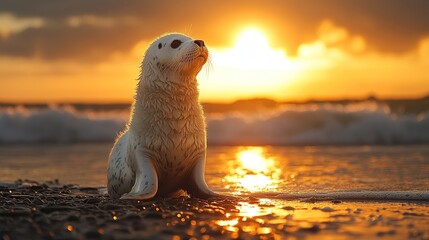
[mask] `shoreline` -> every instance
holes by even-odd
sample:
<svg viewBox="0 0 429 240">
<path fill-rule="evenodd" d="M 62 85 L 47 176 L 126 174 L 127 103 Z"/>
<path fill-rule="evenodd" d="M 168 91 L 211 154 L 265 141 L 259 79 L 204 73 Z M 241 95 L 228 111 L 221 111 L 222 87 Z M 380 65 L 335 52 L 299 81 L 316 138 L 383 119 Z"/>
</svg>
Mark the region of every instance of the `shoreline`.
<svg viewBox="0 0 429 240">
<path fill-rule="evenodd" d="M 391 239 L 413 238 L 418 239 L 429 237 L 429 202 L 344 202 L 339 200 L 317 199 L 307 201 L 268 199 L 252 197 L 236 200 L 218 198 L 205 200 L 187 197 L 155 199 L 147 202 L 124 200 L 114 201 L 104 194 L 100 194 L 100 188 L 88 187 L 51 181 L 40 183 L 33 181 L 22 180 L 9 184 L 0 184 L 0 237 L 7 239 L 137 239 L 145 238 L 158 239 L 280 239 L 287 237 L 297 239 L 309 237 L 320 238 L 325 237 L 351 239 L 358 237 L 371 239 L 387 236 Z"/>
</svg>

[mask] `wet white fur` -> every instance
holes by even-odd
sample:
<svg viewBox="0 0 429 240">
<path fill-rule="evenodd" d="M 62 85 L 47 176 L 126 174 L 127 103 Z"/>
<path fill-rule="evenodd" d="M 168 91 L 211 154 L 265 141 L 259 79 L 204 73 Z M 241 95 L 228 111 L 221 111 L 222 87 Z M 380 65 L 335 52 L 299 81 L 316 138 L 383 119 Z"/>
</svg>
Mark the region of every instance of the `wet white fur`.
<svg viewBox="0 0 429 240">
<path fill-rule="evenodd" d="M 137 89 L 131 117 L 127 128 L 117 139 L 109 157 L 107 179 L 108 177 L 108 193 L 112 198 L 149 200 L 156 195 L 168 195 L 180 189 L 185 189 L 192 195 L 199 197 L 205 197 L 217 195 L 209 189 L 204 179 L 206 140 L 205 121 L 203 112 L 198 100 L 198 92 L 196 76 L 207 60 L 208 56 L 207 48 L 198 46 L 191 38 L 181 34 L 169 34 L 156 39 L 150 46 L 146 52 L 141 67 L 141 74 Z M 183 42 L 177 49 L 171 48 L 171 42 L 177 39 Z"/>
</svg>

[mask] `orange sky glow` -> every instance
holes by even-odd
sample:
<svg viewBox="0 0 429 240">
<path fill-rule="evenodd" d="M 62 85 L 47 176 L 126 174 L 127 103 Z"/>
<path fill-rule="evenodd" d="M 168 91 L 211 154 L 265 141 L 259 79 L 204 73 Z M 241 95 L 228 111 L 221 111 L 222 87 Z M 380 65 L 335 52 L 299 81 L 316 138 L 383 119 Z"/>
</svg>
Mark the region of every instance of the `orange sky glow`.
<svg viewBox="0 0 429 240">
<path fill-rule="evenodd" d="M 108 52 L 93 50 L 94 54 L 102 57 L 95 60 L 82 57 L 48 57 L 44 52 L 45 46 L 35 47 L 30 56 L 5 54 L 0 47 L 0 102 L 131 102 L 139 73 L 139 65 L 144 52 L 151 40 L 157 36 L 169 31 L 177 31 L 205 41 L 211 54 L 210 63 L 198 75 L 200 86 L 200 100 L 208 102 L 229 102 L 239 99 L 260 97 L 278 100 L 293 100 L 351 98 L 362 98 L 371 95 L 387 98 L 421 97 L 429 94 L 429 33 L 418 38 L 415 43 L 400 51 L 384 51 L 375 44 L 375 40 L 369 35 L 345 26 L 342 22 L 331 18 L 327 15 L 316 22 L 313 31 L 300 31 L 299 26 L 292 21 L 285 25 L 274 17 L 255 19 L 249 17 L 229 25 L 226 21 L 213 25 L 208 22 L 206 26 L 194 25 L 192 19 L 175 29 L 165 28 L 160 31 L 152 30 L 150 36 L 131 43 L 125 49 L 115 50 L 116 44 L 111 42 L 112 50 Z M 8 43 L 16 35 L 30 29 L 36 30 L 42 28 L 46 23 L 41 17 L 18 17 L 10 13 L 0 12 L 0 44 Z M 121 19 L 83 15 L 68 18 L 68 25 L 75 28 L 85 25 L 108 28 L 121 21 L 127 24 L 128 19 Z M 306 36 L 292 48 L 291 39 L 296 39 L 296 35 Z M 80 49 L 78 44 L 76 49 L 61 49 L 72 55 Z M 388 43 L 396 39 L 383 38 Z M 101 41 L 115 41 L 108 38 Z M 205 27 L 214 29 L 209 32 Z M 268 12 L 261 12 L 262 16 Z"/>
</svg>

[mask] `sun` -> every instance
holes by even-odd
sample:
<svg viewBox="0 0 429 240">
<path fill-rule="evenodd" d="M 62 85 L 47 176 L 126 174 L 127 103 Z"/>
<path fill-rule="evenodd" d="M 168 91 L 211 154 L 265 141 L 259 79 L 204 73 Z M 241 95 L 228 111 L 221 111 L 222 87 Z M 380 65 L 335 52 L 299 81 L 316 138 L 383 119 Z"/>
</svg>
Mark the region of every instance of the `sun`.
<svg viewBox="0 0 429 240">
<path fill-rule="evenodd" d="M 285 64 L 288 60 L 283 50 L 279 49 L 273 49 L 270 45 L 268 35 L 258 28 L 246 28 L 237 35 L 234 46 L 227 51 L 220 54 L 218 54 L 219 62 L 226 66 L 243 69 L 281 69 L 285 68 Z"/>
<path fill-rule="evenodd" d="M 269 49 L 269 44 L 267 36 L 261 31 L 259 29 L 253 28 L 248 28 L 243 31 L 237 38 L 235 46 L 236 49 L 248 50 L 251 49 L 258 52 L 263 51 L 267 51 L 265 50 Z"/>
<path fill-rule="evenodd" d="M 243 29 L 234 36 L 234 44 L 228 48 L 211 48 L 210 53 L 211 57 L 212 69 L 210 73 L 210 79 L 216 79 L 216 81 L 208 80 L 203 80 L 201 86 L 202 94 L 208 98 L 218 99 L 218 95 L 211 94 L 211 92 L 221 92 L 224 97 L 233 95 L 237 98 L 244 98 L 270 96 L 274 98 L 278 96 L 283 96 L 285 85 L 291 83 L 296 76 L 296 70 L 294 62 L 292 58 L 288 57 L 284 49 L 277 47 L 271 45 L 270 37 L 274 37 L 266 33 L 263 28 L 251 27 L 243 28 Z M 205 78 L 202 75 L 198 77 Z"/>
</svg>

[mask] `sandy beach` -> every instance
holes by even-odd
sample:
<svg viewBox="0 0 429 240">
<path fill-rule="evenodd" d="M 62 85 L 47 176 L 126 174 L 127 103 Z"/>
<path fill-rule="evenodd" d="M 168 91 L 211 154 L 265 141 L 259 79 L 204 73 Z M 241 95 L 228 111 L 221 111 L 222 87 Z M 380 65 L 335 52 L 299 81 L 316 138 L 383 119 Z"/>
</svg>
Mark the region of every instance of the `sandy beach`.
<svg viewBox="0 0 429 240">
<path fill-rule="evenodd" d="M 386 201 L 382 202 L 366 201 L 355 202 L 332 199 L 328 200 L 300 199 L 289 201 L 263 198 L 247 197 L 235 200 L 227 199 L 211 199 L 207 200 L 185 197 L 157 199 L 147 202 L 118 200 L 114 201 L 103 193 L 104 189 L 63 184 L 56 181 L 41 183 L 19 180 L 14 183 L 0 185 L 0 236 L 4 239 L 357 239 L 427 239 L 429 235 L 429 202 L 425 201 L 416 202 Z"/>
<path fill-rule="evenodd" d="M 208 183 L 214 190 L 223 194 L 239 196 L 237 200 L 225 199 L 198 199 L 188 197 L 157 199 L 148 202 L 113 200 L 106 195 L 106 158 L 111 144 L 79 144 L 75 145 L 17 145 L 0 147 L 0 183 L 0 229 L 0 239 L 357 239 L 429 239 L 428 166 L 428 148 L 424 145 L 403 146 L 295 147 L 235 147 L 231 146 L 209 147 L 207 158 L 206 177 Z M 33 180 L 15 180 L 20 177 Z"/>
</svg>

